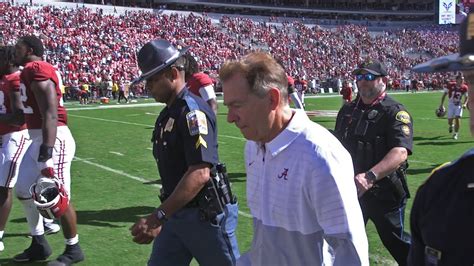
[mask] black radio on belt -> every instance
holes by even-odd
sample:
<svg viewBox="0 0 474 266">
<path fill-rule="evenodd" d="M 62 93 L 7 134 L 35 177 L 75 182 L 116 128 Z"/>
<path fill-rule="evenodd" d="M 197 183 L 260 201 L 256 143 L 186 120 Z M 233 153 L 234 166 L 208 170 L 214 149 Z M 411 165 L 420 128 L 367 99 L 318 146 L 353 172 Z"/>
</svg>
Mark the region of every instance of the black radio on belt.
<svg viewBox="0 0 474 266">
<path fill-rule="evenodd" d="M 232 204 L 237 202 L 236 197 L 232 194 L 228 178 L 225 164 L 219 164 L 215 166 L 217 167 L 211 169 L 211 175 L 210 179 L 203 190 L 203 192 L 199 200 L 199 207 L 204 219 L 211 220 L 217 215 L 223 212 L 226 204 L 232 203 Z"/>
<path fill-rule="evenodd" d="M 223 212 L 226 204 L 233 204 L 237 202 L 237 198 L 232 194 L 225 164 L 217 164 L 216 167 L 211 168 L 210 179 L 194 199 L 189 202 L 184 208 L 199 208 L 203 219 L 210 220 L 214 219 L 219 214 Z M 162 203 L 165 201 L 169 195 L 164 192 L 163 187 L 159 196 Z"/>
</svg>

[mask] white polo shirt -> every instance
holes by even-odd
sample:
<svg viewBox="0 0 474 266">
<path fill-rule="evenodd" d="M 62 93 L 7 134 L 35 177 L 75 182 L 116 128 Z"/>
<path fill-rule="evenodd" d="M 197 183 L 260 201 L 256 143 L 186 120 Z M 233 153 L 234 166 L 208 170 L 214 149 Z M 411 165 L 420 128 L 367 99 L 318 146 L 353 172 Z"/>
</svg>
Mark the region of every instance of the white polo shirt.
<svg viewBox="0 0 474 266">
<path fill-rule="evenodd" d="M 362 213 L 358 201 L 354 179 L 353 167 L 350 155 L 336 138 L 326 129 L 311 121 L 302 110 L 293 110 L 294 115 L 287 127 L 272 141 L 264 145 L 248 140 L 245 149 L 245 156 L 247 175 L 247 197 L 248 205 L 254 218 L 254 236 L 251 249 L 239 259 L 238 265 L 321 265 L 325 262 L 336 265 L 369 265 L 368 254 L 368 245 Z M 329 244 L 333 257 L 328 259 L 329 254 L 323 251 L 324 239 Z"/>
</svg>

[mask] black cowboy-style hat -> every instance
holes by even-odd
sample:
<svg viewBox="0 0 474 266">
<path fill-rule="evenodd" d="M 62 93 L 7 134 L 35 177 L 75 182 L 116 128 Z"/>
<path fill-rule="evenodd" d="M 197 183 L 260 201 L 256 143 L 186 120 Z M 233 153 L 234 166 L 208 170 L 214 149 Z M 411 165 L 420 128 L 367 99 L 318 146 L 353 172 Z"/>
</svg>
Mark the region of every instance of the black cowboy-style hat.
<svg viewBox="0 0 474 266">
<path fill-rule="evenodd" d="M 374 75 L 379 76 L 387 76 L 387 72 L 386 68 L 384 64 L 377 60 L 375 60 L 367 59 L 356 68 L 352 73 L 354 75 L 360 74 L 364 71 L 365 71 Z"/>
<path fill-rule="evenodd" d="M 137 79 L 133 81 L 136 83 L 143 81 L 166 68 L 174 63 L 177 59 L 183 55 L 188 51 L 190 47 L 186 47 L 180 50 L 176 49 L 169 41 L 162 39 L 157 39 L 149 42 L 144 45 L 138 52 L 137 57 L 138 65 L 142 73 L 142 75 Z"/>
<path fill-rule="evenodd" d="M 459 31 L 460 40 L 459 53 L 457 53 L 432 59 L 424 63 L 417 65 L 412 68 L 412 71 L 417 72 L 436 72 L 455 71 L 474 70 L 474 11 L 471 11 L 469 15 L 465 18 L 460 27 L 460 33 Z"/>
</svg>

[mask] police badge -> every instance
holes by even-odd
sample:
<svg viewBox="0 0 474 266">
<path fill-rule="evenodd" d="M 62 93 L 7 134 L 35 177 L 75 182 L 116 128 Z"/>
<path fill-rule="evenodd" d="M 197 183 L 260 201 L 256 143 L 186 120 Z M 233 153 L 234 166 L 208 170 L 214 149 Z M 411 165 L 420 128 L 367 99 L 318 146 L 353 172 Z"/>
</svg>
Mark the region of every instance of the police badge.
<svg viewBox="0 0 474 266">
<path fill-rule="evenodd" d="M 376 110 L 371 110 L 368 114 L 368 119 L 371 120 L 375 118 L 378 114 L 378 111 Z"/>
</svg>

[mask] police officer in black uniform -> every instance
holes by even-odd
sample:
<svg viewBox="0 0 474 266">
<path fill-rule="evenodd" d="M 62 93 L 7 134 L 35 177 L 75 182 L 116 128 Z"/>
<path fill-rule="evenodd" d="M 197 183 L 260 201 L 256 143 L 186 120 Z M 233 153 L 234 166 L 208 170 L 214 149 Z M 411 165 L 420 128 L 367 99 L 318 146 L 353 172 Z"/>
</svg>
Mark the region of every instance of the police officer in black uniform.
<svg viewBox="0 0 474 266">
<path fill-rule="evenodd" d="M 413 205 L 410 218 L 412 237 L 412 244 L 409 257 L 408 264 L 413 266 L 426 265 L 474 265 L 474 149 L 471 149 L 454 162 L 442 166 L 434 170 L 432 174 L 418 190 Z M 474 137 L 474 19 L 474 12 L 471 12 L 460 27 L 460 54 L 454 54 L 441 58 L 434 59 L 414 67 L 413 71 L 420 72 L 462 71 L 469 87 L 468 91 L 471 131 Z"/>
<path fill-rule="evenodd" d="M 157 163 L 162 182 L 161 206 L 147 217 L 139 220 L 131 229 L 134 241 L 140 244 L 147 244 L 154 240 L 153 248 L 148 265 L 188 265 L 193 257 L 202 265 L 234 265 L 239 255 L 235 234 L 238 209 L 235 198 L 231 196 L 230 188 L 222 167 L 218 162 L 216 117 L 206 102 L 189 92 L 185 87 L 184 59 L 183 55 L 188 49 L 177 50 L 168 40 L 152 40 L 144 45 L 138 53 L 138 64 L 143 74 L 138 81 L 145 79 L 155 101 L 167 104 L 157 119 L 152 137 L 153 153 Z"/>
<path fill-rule="evenodd" d="M 360 204 L 366 224 L 369 219 L 373 221 L 384 245 L 400 265 L 406 265 L 407 258 L 410 245 L 410 236 L 404 232 L 404 211 L 409 194 L 406 182 L 407 157 L 411 154 L 413 143 L 413 126 L 411 117 L 404 107 L 387 95 L 385 90 L 386 86 L 383 79 L 387 74 L 386 68 L 381 62 L 374 60 L 367 60 L 352 72 L 356 76 L 359 93 L 356 99 L 352 102 L 343 106 L 339 112 L 336 121 L 335 134 L 352 156 L 354 166 L 355 180 L 358 191 Z"/>
</svg>

